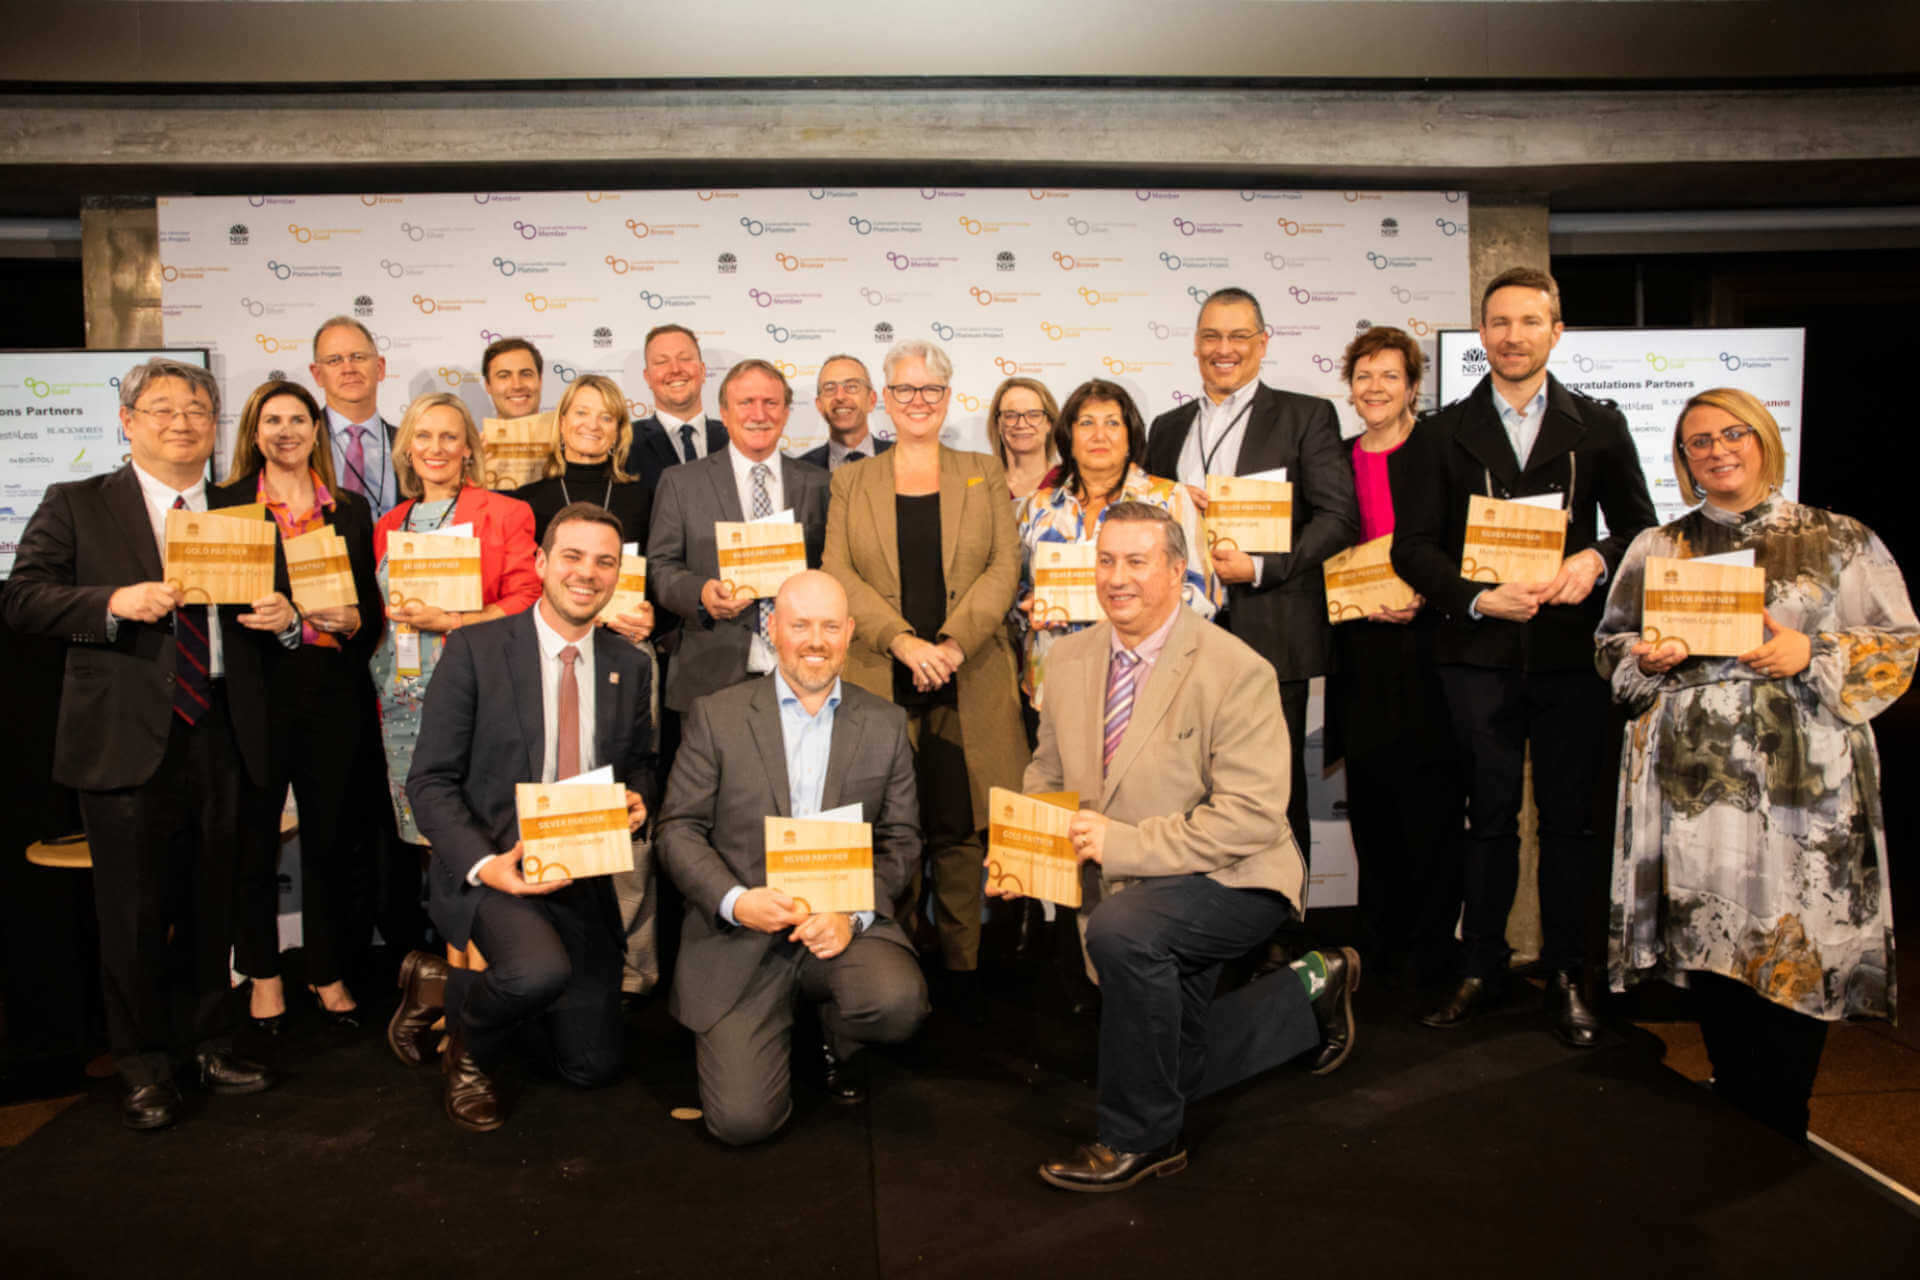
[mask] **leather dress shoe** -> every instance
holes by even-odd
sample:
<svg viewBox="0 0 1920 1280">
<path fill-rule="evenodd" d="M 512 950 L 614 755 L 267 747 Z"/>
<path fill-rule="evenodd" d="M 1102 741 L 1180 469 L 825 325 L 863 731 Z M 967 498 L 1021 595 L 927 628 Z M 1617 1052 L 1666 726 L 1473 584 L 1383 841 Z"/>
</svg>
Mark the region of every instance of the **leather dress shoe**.
<svg viewBox="0 0 1920 1280">
<path fill-rule="evenodd" d="M 502 1097 L 493 1079 L 481 1071 L 466 1048 L 464 1036 L 456 1019 L 448 1019 L 449 1041 L 442 1059 L 445 1078 L 445 1112 L 456 1125 L 473 1132 L 486 1132 L 498 1129 L 504 1124 L 506 1111 Z"/>
<path fill-rule="evenodd" d="M 443 958 L 416 949 L 408 953 L 400 966 L 398 984 L 402 994 L 397 1008 L 389 1021 L 387 1037 L 390 1048 L 403 1064 L 410 1067 L 422 1066 L 432 1055 L 437 1040 L 433 1025 L 443 1014 L 448 967 Z"/>
<path fill-rule="evenodd" d="M 1320 950 L 1327 968 L 1323 990 L 1311 1003 L 1321 1034 L 1321 1044 L 1312 1061 L 1311 1073 L 1315 1075 L 1329 1074 L 1341 1066 L 1350 1054 L 1355 1041 L 1352 996 L 1360 984 L 1362 968 L 1359 953 L 1350 947 Z"/>
<path fill-rule="evenodd" d="M 149 1130 L 170 1126 L 178 1121 L 184 1101 L 177 1086 L 171 1079 L 155 1083 L 135 1085 L 127 1089 L 122 1098 L 122 1118 L 124 1126 L 137 1130 Z"/>
<path fill-rule="evenodd" d="M 1450 1028 L 1459 1026 L 1488 1011 L 1497 1003 L 1500 994 L 1486 980 L 1475 977 L 1466 977 L 1458 985 L 1440 1005 L 1418 1015 L 1417 1020 L 1423 1025 L 1435 1028 Z"/>
<path fill-rule="evenodd" d="M 824 1090 L 832 1101 L 844 1105 L 855 1105 L 866 1102 L 868 1095 L 867 1089 L 856 1077 L 856 1070 L 850 1062 L 841 1060 L 823 1039 L 822 1048 L 824 1070 L 822 1080 Z"/>
<path fill-rule="evenodd" d="M 1045 1162 L 1039 1169 L 1039 1176 L 1049 1184 L 1062 1189 L 1079 1192 L 1107 1192 L 1123 1190 L 1151 1176 L 1168 1177 L 1186 1168 L 1188 1157 L 1182 1139 L 1177 1138 L 1153 1151 L 1134 1153 L 1118 1152 L 1098 1142 L 1082 1146 L 1068 1159 Z"/>
<path fill-rule="evenodd" d="M 274 1084 L 274 1074 L 265 1066 L 237 1057 L 228 1051 L 216 1050 L 198 1053 L 196 1057 L 201 1083 L 211 1092 L 222 1095 L 241 1095 L 263 1092 Z"/>
<path fill-rule="evenodd" d="M 1599 1021 L 1584 998 L 1578 977 L 1566 969 L 1553 972 L 1547 984 L 1544 1003 L 1555 1035 L 1570 1047 L 1591 1048 L 1598 1042 Z"/>
</svg>

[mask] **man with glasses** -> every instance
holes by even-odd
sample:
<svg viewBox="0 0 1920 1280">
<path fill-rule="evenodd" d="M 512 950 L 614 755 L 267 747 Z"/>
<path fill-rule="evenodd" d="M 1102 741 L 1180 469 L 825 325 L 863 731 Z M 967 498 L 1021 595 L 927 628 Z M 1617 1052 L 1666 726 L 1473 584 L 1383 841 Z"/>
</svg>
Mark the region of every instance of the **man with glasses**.
<svg viewBox="0 0 1920 1280">
<path fill-rule="evenodd" d="M 334 471 L 342 487 L 367 499 L 376 520 L 398 503 L 397 478 L 392 465 L 392 444 L 397 428 L 380 416 L 377 401 L 378 389 L 386 374 L 386 361 L 378 352 L 376 340 L 366 326 L 349 316 L 338 315 L 324 321 L 315 332 L 310 372 L 325 400 Z"/>
<path fill-rule="evenodd" d="M 1611 802 L 1611 787 L 1596 795 L 1607 736 L 1608 690 L 1594 671 L 1594 636 L 1607 593 L 1599 590 L 1636 534 L 1657 519 L 1626 421 L 1613 405 L 1571 392 L 1546 370 L 1563 328 L 1557 284 L 1545 271 L 1516 267 L 1494 278 L 1483 292 L 1479 332 L 1491 369 L 1469 395 L 1422 422 L 1388 464 L 1395 515 L 1393 566 L 1439 616 L 1434 656 L 1469 785 L 1469 832 L 1464 863 L 1463 975 L 1443 1003 L 1419 1016 L 1428 1027 L 1456 1027 L 1497 1003 L 1504 993 L 1510 954 L 1505 931 L 1518 880 L 1518 820 L 1529 747 L 1540 840 L 1539 885 L 1544 965 L 1551 973 L 1545 1002 L 1556 1035 L 1573 1047 L 1592 1047 L 1599 1026 L 1581 991 L 1586 908 L 1604 893 L 1606 846 L 1598 834 L 1597 807 Z M 1549 581 L 1490 584 L 1461 574 L 1470 501 L 1476 498 L 1545 499 L 1567 516 L 1562 563 Z M 1598 536 L 1603 512 L 1609 536 Z"/>
<path fill-rule="evenodd" d="M 655 413 L 634 422 L 633 457 L 637 459 L 639 481 L 652 494 L 666 469 L 678 464 L 693 462 L 725 450 L 729 436 L 723 423 L 705 416 L 702 407 L 706 369 L 697 338 L 691 330 L 678 324 L 663 324 L 649 331 L 643 342 L 643 375 L 654 397 Z"/>
<path fill-rule="evenodd" d="M 1225 594 L 1214 620 L 1266 657 L 1275 669 L 1293 754 L 1288 821 L 1303 859 L 1309 856 L 1310 840 L 1305 763 L 1308 681 L 1327 672 L 1331 634 L 1324 594 L 1323 561 L 1358 540 L 1359 522 L 1350 465 L 1343 451 L 1335 408 L 1326 400 L 1267 387 L 1258 379 L 1268 340 L 1260 305 L 1245 289 L 1225 288 L 1212 293 L 1201 306 L 1194 338 L 1202 395 L 1155 419 L 1149 431 L 1146 466 L 1150 473 L 1184 482 L 1203 512 L 1207 475 L 1244 475 L 1284 469 L 1293 489 L 1291 552 L 1252 555 L 1233 549 L 1214 549 L 1211 560 Z"/>
<path fill-rule="evenodd" d="M 892 442 L 871 436 L 868 419 L 878 400 L 863 362 L 848 354 L 830 356 L 820 367 L 815 405 L 829 432 L 829 441 L 800 456 L 801 460 L 833 472 L 849 461 L 873 457 L 891 447 Z"/>
<path fill-rule="evenodd" d="M 681 641 L 665 680 L 665 705 L 684 716 L 694 699 L 775 669 L 776 659 L 768 628 L 772 601 L 731 599 L 720 580 L 715 522 L 741 522 L 787 511 L 803 529 L 808 567 L 819 567 L 828 504 L 828 477 L 822 469 L 778 453 L 791 407 L 792 391 L 783 374 L 766 360 L 748 359 L 735 364 L 720 384 L 719 398 L 727 439 L 724 447 L 693 463 L 671 467 L 660 477 L 648 537 L 648 590 L 654 600 L 682 620 Z"/>
<path fill-rule="evenodd" d="M 123 1086 L 122 1120 L 130 1129 L 156 1129 L 179 1120 L 183 1105 L 174 1077 L 176 1054 L 191 1051 L 200 1083 L 216 1094 L 258 1093 L 273 1083 L 268 1069 L 233 1055 L 228 963 L 233 933 L 233 884 L 240 846 L 260 829 L 268 760 L 267 665 L 301 640 L 299 614 L 277 591 L 246 605 L 188 605 L 179 586 L 162 580 L 166 521 L 170 510 L 208 511 L 207 462 L 214 450 L 219 402 L 217 382 L 204 368 L 156 357 L 132 369 L 121 382 L 120 425 L 131 450 L 128 464 L 102 476 L 51 486 L 22 535 L 2 606 L 7 625 L 23 633 L 64 638 L 67 645 L 52 776 L 77 791 L 90 850 L 109 1041 Z"/>
</svg>

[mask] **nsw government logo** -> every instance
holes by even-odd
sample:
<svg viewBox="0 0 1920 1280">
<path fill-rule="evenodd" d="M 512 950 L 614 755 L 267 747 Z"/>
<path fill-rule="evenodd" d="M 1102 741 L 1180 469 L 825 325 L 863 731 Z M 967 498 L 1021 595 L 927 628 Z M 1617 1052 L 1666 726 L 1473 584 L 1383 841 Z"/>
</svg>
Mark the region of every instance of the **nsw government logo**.
<svg viewBox="0 0 1920 1280">
<path fill-rule="evenodd" d="M 237 223 L 230 226 L 229 231 L 229 241 L 232 246 L 244 246 L 250 243 L 250 232 L 248 226 L 243 223 Z"/>
<path fill-rule="evenodd" d="M 1380 234 L 1382 238 L 1396 238 L 1399 234 L 1400 228 L 1397 219 L 1390 217 L 1385 217 L 1380 224 Z"/>
<path fill-rule="evenodd" d="M 1470 375 L 1484 375 L 1488 369 L 1488 360 L 1487 353 L 1483 347 L 1476 346 L 1468 349 L 1462 353 L 1461 360 L 1463 372 Z"/>
<path fill-rule="evenodd" d="M 1016 261 L 1015 254 L 1009 250 L 1001 250 L 996 255 L 995 261 L 997 270 L 1004 272 L 1010 272 L 1016 270 Z"/>
<path fill-rule="evenodd" d="M 717 262 L 717 269 L 720 274 L 732 274 L 737 271 L 738 263 L 736 255 L 731 252 L 723 252 L 718 255 Z"/>
<path fill-rule="evenodd" d="M 362 294 L 355 297 L 353 304 L 354 316 L 363 318 L 372 316 L 374 312 L 374 304 L 372 298 L 368 295 Z"/>
<path fill-rule="evenodd" d="M 611 348 L 613 340 L 613 332 L 610 327 L 602 325 L 595 328 L 593 332 L 593 346 L 598 349 Z"/>
<path fill-rule="evenodd" d="M 876 344 L 889 345 L 893 342 L 895 332 L 894 327 L 890 322 L 880 321 L 874 325 L 873 335 Z"/>
</svg>

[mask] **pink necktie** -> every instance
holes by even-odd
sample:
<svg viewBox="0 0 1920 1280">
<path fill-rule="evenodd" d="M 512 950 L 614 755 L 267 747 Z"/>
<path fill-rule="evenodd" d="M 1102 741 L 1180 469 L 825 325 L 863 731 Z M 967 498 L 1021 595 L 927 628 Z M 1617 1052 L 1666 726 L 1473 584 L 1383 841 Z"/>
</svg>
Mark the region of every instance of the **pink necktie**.
<svg viewBox="0 0 1920 1280">
<path fill-rule="evenodd" d="M 364 428 L 357 424 L 349 424 L 347 428 L 349 439 L 344 456 L 347 467 L 346 488 L 371 501 L 372 497 L 366 491 L 364 478 L 366 462 L 364 444 Z"/>
<path fill-rule="evenodd" d="M 578 647 L 567 644 L 558 655 L 564 666 L 559 681 L 555 780 L 564 780 L 581 773 L 580 748 L 580 715 L 579 692 L 574 665 L 579 655 Z"/>
<path fill-rule="evenodd" d="M 1103 773 L 1111 764 L 1129 722 L 1133 706 L 1138 657 L 1123 648 L 1112 655 L 1108 676 L 1105 709 L 1103 751 Z"/>
</svg>

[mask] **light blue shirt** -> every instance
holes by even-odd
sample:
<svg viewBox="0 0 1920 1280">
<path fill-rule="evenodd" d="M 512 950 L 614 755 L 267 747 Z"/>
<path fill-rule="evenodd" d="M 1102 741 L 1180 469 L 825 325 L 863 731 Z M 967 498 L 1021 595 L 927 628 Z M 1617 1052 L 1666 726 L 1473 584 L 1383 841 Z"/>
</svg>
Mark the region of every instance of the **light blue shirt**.
<svg viewBox="0 0 1920 1280">
<path fill-rule="evenodd" d="M 365 424 L 361 437 L 365 460 L 364 481 L 359 487 L 373 507 L 375 521 L 398 504 L 397 477 L 393 467 L 389 444 L 384 426 L 376 412 L 371 422 Z M 347 481 L 353 470 L 347 465 L 347 446 L 358 425 L 329 405 L 325 411 L 329 421 L 333 465 L 339 488 L 354 489 Z"/>
<path fill-rule="evenodd" d="M 1516 408 L 1496 392 L 1494 399 L 1499 416 L 1522 470 L 1526 468 L 1529 456 L 1543 422 L 1546 402 L 1546 384 L 1543 379 L 1541 387 L 1523 407 Z"/>
<path fill-rule="evenodd" d="M 773 675 L 779 709 L 788 780 L 790 817 L 808 818 L 821 812 L 825 777 L 828 766 L 835 716 L 842 697 L 842 685 L 838 678 L 818 712 L 809 714 L 777 668 Z M 732 909 L 747 887 L 736 885 L 722 898 L 719 915 L 730 924 L 738 925 Z M 856 922 L 856 934 L 871 925 L 875 912 L 851 912 Z"/>
</svg>

